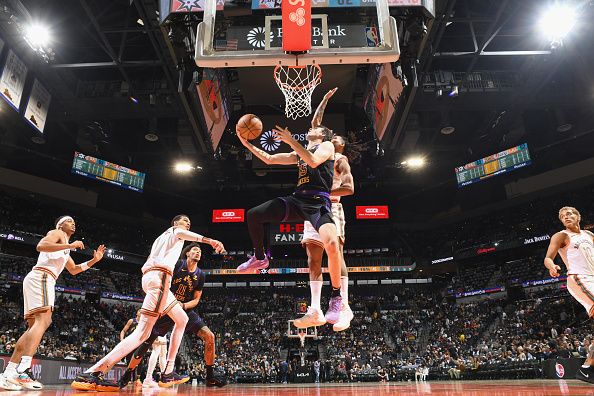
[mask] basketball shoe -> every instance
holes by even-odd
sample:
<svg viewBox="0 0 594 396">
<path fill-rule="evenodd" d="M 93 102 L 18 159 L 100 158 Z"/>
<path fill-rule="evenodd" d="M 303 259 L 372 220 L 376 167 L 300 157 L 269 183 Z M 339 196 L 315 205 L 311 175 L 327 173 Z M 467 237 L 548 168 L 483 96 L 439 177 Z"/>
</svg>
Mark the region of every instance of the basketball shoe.
<svg viewBox="0 0 594 396">
<path fill-rule="evenodd" d="M 333 325 L 333 331 L 338 332 L 343 331 L 349 328 L 351 322 L 354 317 L 354 315 L 352 311 L 348 305 L 343 304 L 341 308 L 339 321 Z"/>
<path fill-rule="evenodd" d="M 105 380 L 102 373 L 98 372 L 94 372 L 92 373 L 83 373 L 79 374 L 71 384 L 71 388 L 78 390 L 90 391 L 103 392 L 116 392 L 120 390 L 120 388 L 117 383 Z"/>
<path fill-rule="evenodd" d="M 325 315 L 326 323 L 334 324 L 338 322 L 340 318 L 340 313 L 342 305 L 342 296 L 335 296 L 330 299 L 329 304 L 329 308 Z"/>
<path fill-rule="evenodd" d="M 300 318 L 294 320 L 294 325 L 298 328 L 305 328 L 324 325 L 326 323 L 326 319 L 323 313 L 320 308 L 316 308 L 309 306 L 307 312 L 307 313 Z"/>
<path fill-rule="evenodd" d="M 250 272 L 254 270 L 259 270 L 268 268 L 269 264 L 269 258 L 265 256 L 265 258 L 261 260 L 257 259 L 255 255 L 254 256 L 250 256 L 248 260 L 240 265 L 236 269 L 238 273 L 245 273 Z"/>
<path fill-rule="evenodd" d="M 210 378 L 206 379 L 206 387 L 223 387 L 227 385 L 227 383 L 225 379 L 223 378 Z"/>
<path fill-rule="evenodd" d="M 170 372 L 172 373 L 166 374 L 162 374 L 161 378 L 158 383 L 158 386 L 166 388 L 168 388 L 174 385 L 182 384 L 188 381 L 189 381 L 190 377 L 186 375 L 182 375 L 178 374 L 174 371 Z"/>
<path fill-rule="evenodd" d="M 32 374 L 30 369 L 26 369 L 23 373 L 19 373 L 15 371 L 13 376 L 6 376 L 6 381 L 16 385 L 20 385 L 23 389 L 30 390 L 39 390 L 43 389 L 43 385 L 38 381 L 33 378 Z"/>
<path fill-rule="evenodd" d="M 0 374 L 0 389 L 10 391 L 18 391 L 22 390 L 22 386 L 8 381 L 5 375 L 5 373 L 1 373 L 3 374 Z"/>
<path fill-rule="evenodd" d="M 157 382 L 152 378 L 147 377 L 142 383 L 142 388 L 159 388 L 159 386 Z"/>
<path fill-rule="evenodd" d="M 579 380 L 591 383 L 594 383 L 594 367 L 591 366 L 587 368 L 581 367 L 580 367 L 577 372 L 575 378 Z"/>
</svg>

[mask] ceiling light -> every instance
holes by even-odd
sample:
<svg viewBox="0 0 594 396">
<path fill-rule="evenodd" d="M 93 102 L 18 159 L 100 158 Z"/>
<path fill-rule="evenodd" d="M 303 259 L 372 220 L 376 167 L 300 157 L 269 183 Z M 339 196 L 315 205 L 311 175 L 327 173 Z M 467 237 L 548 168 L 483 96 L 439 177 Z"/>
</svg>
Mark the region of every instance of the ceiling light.
<svg viewBox="0 0 594 396">
<path fill-rule="evenodd" d="M 453 85 L 451 90 L 448 94 L 449 97 L 454 98 L 458 97 L 459 91 L 459 89 L 457 85 Z"/>
<path fill-rule="evenodd" d="M 575 25 L 577 21 L 577 13 L 576 8 L 566 4 L 556 4 L 543 13 L 538 24 L 540 31 L 550 40 L 552 45 L 561 43 Z"/>
<path fill-rule="evenodd" d="M 190 172 L 196 168 L 191 163 L 187 162 L 179 162 L 175 164 L 175 171 L 179 173 L 186 173 Z"/>
<path fill-rule="evenodd" d="M 441 134 L 448 135 L 454 132 L 455 132 L 455 127 L 451 126 L 445 126 L 440 129 Z"/>
<path fill-rule="evenodd" d="M 136 22 L 138 25 L 143 26 L 144 26 L 144 23 L 142 19 L 140 18 L 138 18 Z"/>
<path fill-rule="evenodd" d="M 400 165 L 406 166 L 412 168 L 419 168 L 423 167 L 426 163 L 426 162 L 425 158 L 421 157 L 412 157 L 400 163 L 402 164 Z"/>
<path fill-rule="evenodd" d="M 46 46 L 50 43 L 51 39 L 51 35 L 49 30 L 47 27 L 37 23 L 35 23 L 26 27 L 25 30 L 24 37 L 26 41 L 34 50 L 38 50 Z"/>
</svg>

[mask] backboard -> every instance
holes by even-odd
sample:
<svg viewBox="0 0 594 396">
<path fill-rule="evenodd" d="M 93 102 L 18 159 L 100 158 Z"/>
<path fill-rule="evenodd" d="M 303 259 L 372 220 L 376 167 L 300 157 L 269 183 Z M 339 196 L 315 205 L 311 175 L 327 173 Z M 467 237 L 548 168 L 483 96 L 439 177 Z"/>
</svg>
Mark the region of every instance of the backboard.
<svg viewBox="0 0 594 396">
<path fill-rule="evenodd" d="M 388 0 L 312 0 L 311 13 L 311 49 L 301 54 L 288 54 L 282 48 L 283 35 L 281 12 L 281 0 L 252 0 L 251 8 L 244 9 L 240 8 L 217 15 L 217 0 L 205 0 L 203 21 L 198 25 L 196 36 L 195 61 L 198 66 L 211 68 L 265 66 L 290 66 L 340 64 L 346 65 L 396 62 L 399 58 L 400 52 L 395 19 L 390 16 Z"/>
</svg>

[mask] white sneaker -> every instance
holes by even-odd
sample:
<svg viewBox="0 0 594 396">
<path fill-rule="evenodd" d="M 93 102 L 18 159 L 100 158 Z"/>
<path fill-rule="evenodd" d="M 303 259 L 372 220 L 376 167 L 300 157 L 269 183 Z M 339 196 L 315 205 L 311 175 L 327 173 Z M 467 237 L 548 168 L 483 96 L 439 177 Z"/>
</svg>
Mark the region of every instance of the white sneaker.
<svg viewBox="0 0 594 396">
<path fill-rule="evenodd" d="M 352 311 L 348 305 L 343 305 L 341 308 L 339 319 L 333 326 L 333 330 L 336 332 L 344 331 L 350 327 L 350 323 L 354 317 L 354 315 Z"/>
<path fill-rule="evenodd" d="M 159 387 L 158 383 L 151 378 L 145 378 L 145 379 L 142 383 L 142 388 L 159 388 Z"/>
<path fill-rule="evenodd" d="M 300 318 L 294 320 L 294 325 L 298 328 L 305 328 L 324 325 L 326 321 L 325 317 L 321 309 L 319 308 L 308 307 L 307 313 Z"/>
<path fill-rule="evenodd" d="M 43 389 L 43 384 L 33 378 L 32 374 L 30 369 L 28 369 L 22 373 L 17 372 L 15 376 L 10 377 L 6 377 L 7 381 L 13 384 L 18 385 L 27 390 L 39 390 Z"/>
<path fill-rule="evenodd" d="M 4 373 L 0 375 L 0 389 L 1 389 L 9 391 L 18 391 L 22 390 L 22 386 L 13 383 L 8 381 Z"/>
</svg>

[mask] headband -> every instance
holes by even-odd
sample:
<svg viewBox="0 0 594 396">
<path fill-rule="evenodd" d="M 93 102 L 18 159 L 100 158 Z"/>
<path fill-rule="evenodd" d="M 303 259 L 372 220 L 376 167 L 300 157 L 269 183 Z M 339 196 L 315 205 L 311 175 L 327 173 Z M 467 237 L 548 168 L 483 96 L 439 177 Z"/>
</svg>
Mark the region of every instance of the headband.
<svg viewBox="0 0 594 396">
<path fill-rule="evenodd" d="M 74 219 L 70 216 L 63 216 L 57 221 L 56 225 L 56 229 L 60 229 L 60 225 L 66 221 L 69 220 L 74 221 Z"/>
</svg>

